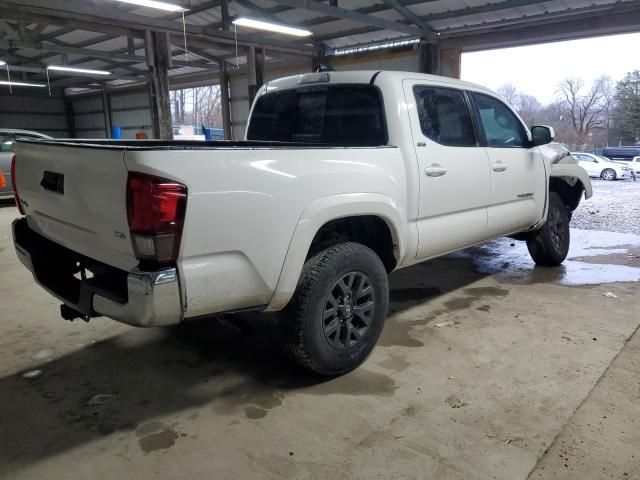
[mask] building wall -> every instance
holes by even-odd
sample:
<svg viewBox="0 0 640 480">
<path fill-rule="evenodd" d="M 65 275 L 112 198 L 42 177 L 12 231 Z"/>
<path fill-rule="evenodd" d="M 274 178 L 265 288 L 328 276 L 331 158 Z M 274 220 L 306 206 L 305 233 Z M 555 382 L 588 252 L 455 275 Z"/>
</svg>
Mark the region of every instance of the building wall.
<svg viewBox="0 0 640 480">
<path fill-rule="evenodd" d="M 25 93 L 25 89 L 14 88 L 13 96 L 7 91 L 0 92 L 0 128 L 13 128 L 37 131 L 54 137 L 65 138 L 70 134 L 65 113 L 65 105 L 63 97 L 57 96 L 49 96 L 48 92 L 39 94 L 34 92 Z M 0 87 L 3 91 L 7 87 Z"/>
<path fill-rule="evenodd" d="M 401 52 L 391 52 L 364 54 L 360 54 L 351 56 L 332 57 L 330 65 L 334 69 L 339 71 L 352 70 L 385 70 L 400 71 L 419 72 L 419 58 L 418 51 L 415 49 Z"/>
<path fill-rule="evenodd" d="M 109 106 L 109 117 L 111 126 L 120 126 L 122 133 L 122 137 L 128 139 L 135 138 L 135 134 L 143 129 L 150 139 L 153 135 L 152 130 L 150 100 L 147 91 L 134 91 L 132 92 L 113 92 L 106 95 Z M 86 96 L 69 97 L 73 110 L 77 138 L 109 138 L 111 133 L 105 122 L 104 98 L 102 94 L 94 94 Z"/>
<path fill-rule="evenodd" d="M 70 101 L 72 106 L 76 135 L 77 138 L 107 138 L 105 127 L 105 121 L 102 97 L 101 95 L 91 95 L 93 96 L 70 97 Z"/>
<path fill-rule="evenodd" d="M 144 130 L 150 139 L 153 135 L 150 99 L 147 91 L 140 91 L 128 93 L 120 92 L 109 95 L 111 106 L 111 124 L 121 127 L 123 138 L 135 138 L 135 133 Z"/>
</svg>

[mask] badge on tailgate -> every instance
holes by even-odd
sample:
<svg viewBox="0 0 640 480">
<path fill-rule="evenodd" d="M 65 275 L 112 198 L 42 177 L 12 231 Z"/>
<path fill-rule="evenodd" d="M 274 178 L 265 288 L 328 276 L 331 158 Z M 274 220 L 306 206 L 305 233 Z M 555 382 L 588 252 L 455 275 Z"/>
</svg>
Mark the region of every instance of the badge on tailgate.
<svg viewBox="0 0 640 480">
<path fill-rule="evenodd" d="M 64 195 L 64 175 L 62 174 L 50 171 L 44 171 L 42 180 L 41 180 L 40 184 L 44 189 L 48 190 Z"/>
</svg>

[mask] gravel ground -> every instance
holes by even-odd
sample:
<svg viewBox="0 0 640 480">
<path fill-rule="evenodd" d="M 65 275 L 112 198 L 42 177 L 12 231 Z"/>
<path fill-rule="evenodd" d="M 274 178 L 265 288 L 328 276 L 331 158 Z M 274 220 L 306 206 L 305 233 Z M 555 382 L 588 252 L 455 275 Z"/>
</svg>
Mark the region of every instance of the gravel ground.
<svg viewBox="0 0 640 480">
<path fill-rule="evenodd" d="M 631 233 L 640 235 L 640 181 L 635 182 L 631 180 L 612 182 L 596 179 L 592 179 L 593 197 L 586 201 L 583 201 L 574 213 L 571 223 L 571 227 L 582 229 Z"/>
</svg>

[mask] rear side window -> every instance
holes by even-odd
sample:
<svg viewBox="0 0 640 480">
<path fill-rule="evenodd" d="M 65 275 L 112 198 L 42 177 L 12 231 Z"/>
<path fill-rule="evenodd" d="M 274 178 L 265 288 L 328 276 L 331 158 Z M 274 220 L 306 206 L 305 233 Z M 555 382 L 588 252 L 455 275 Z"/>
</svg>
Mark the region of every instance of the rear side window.
<svg viewBox="0 0 640 480">
<path fill-rule="evenodd" d="M 422 86 L 414 86 L 413 90 L 416 101 L 421 130 L 426 137 L 440 144 L 448 146 L 460 146 L 464 147 L 477 146 L 470 113 L 462 91 L 443 88 Z"/>
<path fill-rule="evenodd" d="M 247 134 L 247 140 L 284 141 L 346 145 L 368 146 L 385 145 L 388 140 L 381 94 L 376 87 L 367 85 L 330 85 L 321 87 L 311 87 L 271 92 L 259 97 L 254 107 Z"/>
<path fill-rule="evenodd" d="M 470 92 L 478 108 L 480 118 L 486 138 L 488 147 L 525 147 L 529 143 L 523 126 L 514 113 L 502 102 L 492 97 L 474 92 Z"/>
</svg>

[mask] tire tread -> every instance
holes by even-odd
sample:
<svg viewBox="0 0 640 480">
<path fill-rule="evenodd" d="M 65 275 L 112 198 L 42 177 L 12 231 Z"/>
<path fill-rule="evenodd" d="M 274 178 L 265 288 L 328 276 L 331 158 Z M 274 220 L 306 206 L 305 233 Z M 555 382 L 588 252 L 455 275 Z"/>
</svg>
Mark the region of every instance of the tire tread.
<svg viewBox="0 0 640 480">
<path fill-rule="evenodd" d="M 302 270 L 296 290 L 285 311 L 280 323 L 284 350 L 286 355 L 301 367 L 322 375 L 327 375 L 326 371 L 314 362 L 312 356 L 307 347 L 308 324 L 305 320 L 308 314 L 315 289 L 321 274 L 326 269 L 338 258 L 356 254 L 365 254 L 373 256 L 379 263 L 380 261 L 376 254 L 366 246 L 355 242 L 346 242 L 333 245 L 321 251 L 306 261 Z"/>
</svg>

